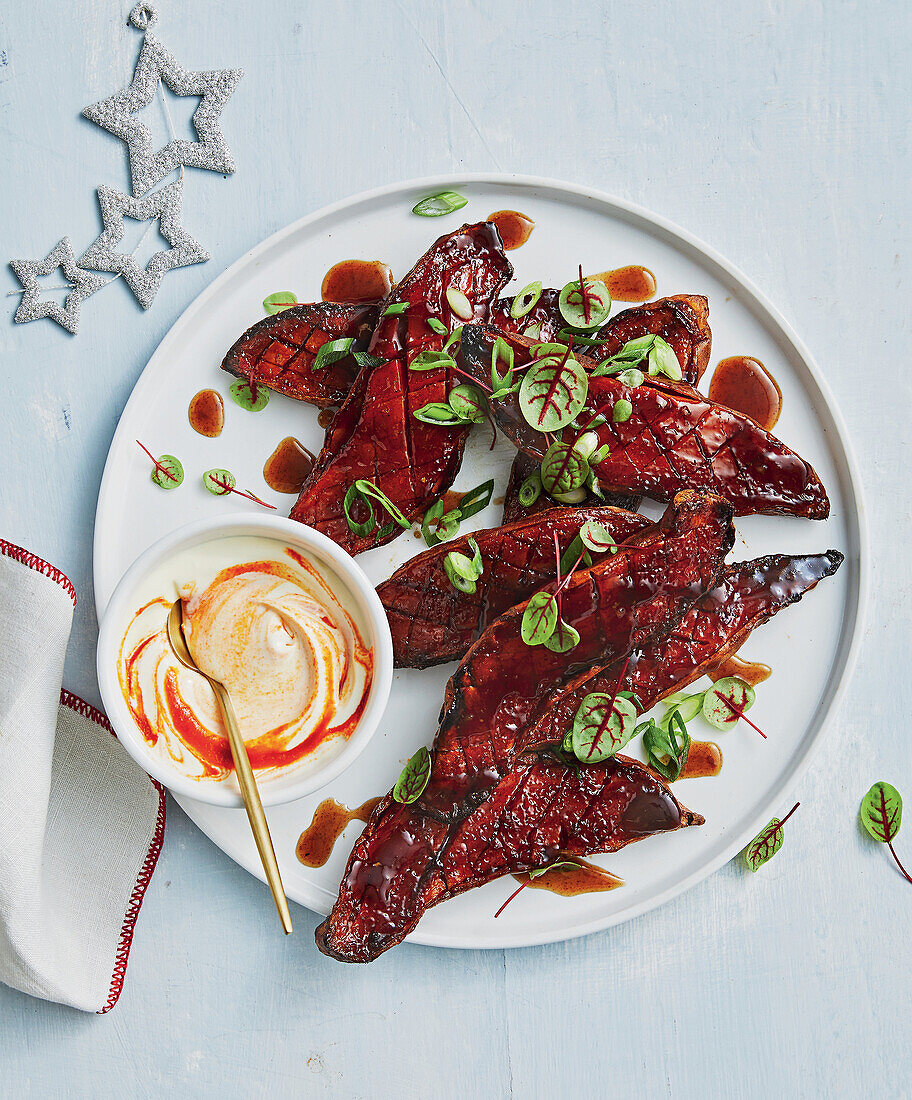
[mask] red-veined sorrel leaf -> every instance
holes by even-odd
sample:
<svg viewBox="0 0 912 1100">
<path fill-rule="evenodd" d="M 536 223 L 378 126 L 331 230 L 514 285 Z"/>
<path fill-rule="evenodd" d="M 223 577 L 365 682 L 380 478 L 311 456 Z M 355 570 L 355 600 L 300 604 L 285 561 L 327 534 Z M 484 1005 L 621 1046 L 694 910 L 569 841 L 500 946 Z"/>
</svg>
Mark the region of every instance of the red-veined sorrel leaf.
<svg viewBox="0 0 912 1100">
<path fill-rule="evenodd" d="M 580 634 L 576 629 L 560 618 L 551 636 L 545 640 L 544 644 L 546 648 L 553 652 L 564 653 L 574 648 L 580 642 Z"/>
<path fill-rule="evenodd" d="M 873 785 L 862 800 L 860 811 L 862 823 L 869 834 L 876 840 L 887 845 L 902 875 L 912 884 L 912 877 L 902 864 L 893 846 L 893 842 L 900 829 L 902 814 L 902 799 L 897 789 L 884 781 L 879 781 Z"/>
<path fill-rule="evenodd" d="M 569 444 L 558 441 L 549 447 L 542 460 L 540 474 L 543 487 L 551 495 L 568 493 L 584 485 L 589 474 L 589 466 L 587 460 Z"/>
<path fill-rule="evenodd" d="M 556 432 L 572 421 L 582 409 L 588 392 L 588 377 L 579 363 L 567 354 L 560 358 L 549 356 L 529 368 L 524 375 L 519 392 L 519 405 L 524 418 L 535 429 L 542 432 Z"/>
<path fill-rule="evenodd" d="M 783 819 L 773 818 L 761 832 L 755 837 L 744 851 L 744 859 L 749 869 L 754 873 L 775 855 L 782 846 L 784 838 L 784 825 L 801 804 L 797 802 Z"/>
<path fill-rule="evenodd" d="M 156 459 L 149 449 L 137 439 L 136 442 L 153 463 L 153 469 L 151 473 L 151 480 L 161 488 L 168 490 L 174 489 L 180 486 L 184 479 L 184 471 L 181 463 L 175 456 L 168 454 L 162 454 Z"/>
<path fill-rule="evenodd" d="M 605 526 L 594 521 L 587 521 L 580 527 L 579 536 L 584 546 L 597 553 L 603 553 L 616 550 L 616 542 L 610 532 Z"/>
<path fill-rule="evenodd" d="M 265 387 L 245 378 L 241 378 L 232 383 L 229 388 L 230 395 L 236 404 L 247 411 L 261 411 L 269 403 L 269 392 Z"/>
<path fill-rule="evenodd" d="M 532 646 L 542 644 L 553 634 L 558 620 L 558 606 L 556 596 L 546 592 L 538 592 L 532 596 L 528 602 L 523 614 L 521 624 L 521 637 L 526 644 Z"/>
<path fill-rule="evenodd" d="M 296 296 L 293 292 L 276 292 L 267 296 L 263 301 L 263 308 L 268 315 L 275 315 L 294 305 L 298 304 Z"/>
<path fill-rule="evenodd" d="M 571 737 L 572 750 L 579 760 L 589 763 L 601 762 L 612 756 L 624 746 L 633 737 L 637 714 L 635 707 L 629 698 L 597 692 L 584 697 L 575 717 Z"/>
<path fill-rule="evenodd" d="M 872 786 L 862 801 L 860 811 L 861 821 L 868 833 L 876 840 L 882 843 L 891 843 L 899 832 L 902 815 L 902 799 L 897 789 L 884 781 L 879 781 Z"/>
<path fill-rule="evenodd" d="M 711 688 L 704 695 L 702 706 L 703 714 L 707 721 L 717 729 L 726 730 L 734 726 L 755 701 L 756 693 L 752 687 L 736 677 L 725 677 L 715 682 Z"/>
<path fill-rule="evenodd" d="M 431 770 L 431 756 L 427 747 L 422 746 L 408 761 L 394 787 L 393 792 L 394 801 L 404 804 L 412 803 L 420 796 L 427 785 Z"/>
</svg>

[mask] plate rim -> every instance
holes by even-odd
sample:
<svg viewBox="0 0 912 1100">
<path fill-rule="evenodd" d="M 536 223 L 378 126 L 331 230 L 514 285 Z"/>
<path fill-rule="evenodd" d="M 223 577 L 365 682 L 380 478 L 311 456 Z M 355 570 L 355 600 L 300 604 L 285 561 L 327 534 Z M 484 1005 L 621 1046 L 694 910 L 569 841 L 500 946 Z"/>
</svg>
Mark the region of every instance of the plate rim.
<svg viewBox="0 0 912 1100">
<path fill-rule="evenodd" d="M 819 390 L 834 426 L 855 508 L 847 511 L 856 527 L 858 558 L 854 600 L 854 623 L 835 688 L 808 728 L 812 738 L 773 797 L 784 800 L 798 783 L 821 746 L 840 707 L 857 664 L 867 618 L 870 582 L 869 537 L 866 506 L 855 450 L 838 403 L 808 347 L 778 309 L 742 270 L 689 230 L 639 204 L 584 185 L 542 176 L 497 172 L 452 172 L 388 183 L 329 203 L 275 231 L 237 258 L 193 299 L 165 333 L 138 377 L 121 412 L 105 460 L 95 512 L 93 540 L 93 582 L 96 613 L 100 622 L 104 612 L 99 583 L 100 518 L 113 479 L 108 478 L 115 448 L 125 431 L 124 414 L 133 400 L 149 382 L 159 358 L 166 354 L 169 343 L 240 269 L 254 263 L 258 256 L 314 223 L 354 207 L 411 191 L 476 184 L 545 190 L 608 207 L 630 219 L 639 219 L 706 259 L 740 287 L 798 357 Z M 675 883 L 621 911 L 598 917 L 570 929 L 558 928 L 478 940 L 467 942 L 447 933 L 424 932 L 419 924 L 405 942 L 453 949 L 480 950 L 528 947 L 574 939 L 627 922 L 669 902 L 706 879 L 741 851 L 767 820 L 768 805 L 727 843 L 718 854 Z M 207 804 L 173 796 L 189 818 L 220 850 L 261 881 L 266 881 L 259 864 L 243 860 L 230 844 L 226 846 L 197 821 L 196 808 Z"/>
</svg>

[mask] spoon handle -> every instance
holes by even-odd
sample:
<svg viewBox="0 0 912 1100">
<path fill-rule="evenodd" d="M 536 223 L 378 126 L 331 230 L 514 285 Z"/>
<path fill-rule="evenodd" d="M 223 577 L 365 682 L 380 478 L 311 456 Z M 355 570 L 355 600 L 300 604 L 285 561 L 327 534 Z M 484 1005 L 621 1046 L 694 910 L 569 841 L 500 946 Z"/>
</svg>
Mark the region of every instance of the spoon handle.
<svg viewBox="0 0 912 1100">
<path fill-rule="evenodd" d="M 291 918 L 267 822 L 252 767 L 229 694 L 220 683 L 210 680 L 222 713 L 241 793 L 255 841 L 272 895 L 286 935 L 292 932 Z"/>
</svg>

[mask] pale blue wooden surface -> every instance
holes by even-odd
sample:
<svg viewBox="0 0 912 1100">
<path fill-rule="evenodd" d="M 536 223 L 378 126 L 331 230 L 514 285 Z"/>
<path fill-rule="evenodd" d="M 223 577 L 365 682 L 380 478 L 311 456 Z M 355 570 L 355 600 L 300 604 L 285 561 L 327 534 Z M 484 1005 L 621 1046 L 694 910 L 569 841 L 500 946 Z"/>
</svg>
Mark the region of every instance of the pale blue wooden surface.
<svg viewBox="0 0 912 1100">
<path fill-rule="evenodd" d="M 164 851 L 139 921 L 125 991 L 113 1014 L 92 1018 L 0 988 L 0 1096 L 623 1096 L 724 1097 L 909 1095 L 912 890 L 856 826 L 857 801 L 874 779 L 889 778 L 912 798 L 909 729 L 910 510 L 909 197 L 910 8 L 890 3 L 595 3 L 591 2 L 309 3 L 188 0 L 163 6 L 159 35 L 190 68 L 241 66 L 248 72 L 222 118 L 240 170 L 233 179 L 195 171 L 187 182 L 183 222 L 212 251 L 211 263 L 167 276 L 153 308 L 142 314 L 123 285 L 110 286 L 84 306 L 82 333 L 74 339 L 48 322 L 12 327 L 13 298 L 4 298 L 0 532 L 66 569 L 81 594 L 65 685 L 96 702 L 90 542 L 95 500 L 108 443 L 134 381 L 160 338 L 195 294 L 249 246 L 299 216 L 339 197 L 397 179 L 457 169 L 496 169 L 568 178 L 636 200 L 696 232 L 745 269 L 792 320 L 820 362 L 849 421 L 868 493 L 874 565 L 871 613 L 859 668 L 824 754 L 798 789 L 802 804 L 782 853 L 755 878 L 731 865 L 671 904 L 631 924 L 580 941 L 514 952 L 462 953 L 404 946 L 367 968 L 343 968 L 316 953 L 312 914 L 296 910 L 297 935 L 281 943 L 261 886 L 213 847 L 171 804 Z M 79 109 L 128 82 L 140 41 L 124 24 L 130 3 L 84 2 L 1 5 L 0 109 L 3 257 L 41 257 L 67 232 L 80 251 L 98 234 L 96 184 L 127 185 L 121 143 L 78 117 Z M 175 122 L 186 127 L 190 109 L 177 100 Z M 912 859 L 912 825 L 897 846 Z"/>
</svg>

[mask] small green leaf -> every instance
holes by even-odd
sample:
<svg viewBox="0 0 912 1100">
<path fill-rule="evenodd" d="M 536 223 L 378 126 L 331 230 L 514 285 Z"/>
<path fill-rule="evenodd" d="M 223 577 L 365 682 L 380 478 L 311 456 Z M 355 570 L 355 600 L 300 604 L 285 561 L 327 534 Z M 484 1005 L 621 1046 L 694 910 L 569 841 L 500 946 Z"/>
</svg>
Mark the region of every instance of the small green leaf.
<svg viewBox="0 0 912 1100">
<path fill-rule="evenodd" d="M 580 559 L 586 567 L 591 567 L 593 560 L 589 551 L 584 545 L 578 533 L 571 541 L 561 557 L 560 564 L 561 575 L 565 575 L 572 570 Z"/>
<path fill-rule="evenodd" d="M 354 342 L 354 338 L 342 338 L 336 340 L 328 341 L 321 346 L 313 363 L 312 370 L 319 371 L 328 367 L 334 363 L 348 357 Z"/>
<path fill-rule="evenodd" d="M 604 283 L 588 278 L 582 278 L 570 282 L 563 287 L 559 296 L 559 310 L 565 321 L 573 328 L 586 331 L 599 327 L 607 318 L 610 312 L 612 301 L 610 293 Z"/>
<path fill-rule="evenodd" d="M 437 217 L 449 214 L 465 206 L 469 200 L 459 193 L 451 191 L 444 191 L 420 200 L 411 210 L 415 214 L 424 217 Z"/>
<path fill-rule="evenodd" d="M 523 416 L 532 427 L 541 432 L 556 432 L 571 422 L 584 406 L 588 390 L 588 378 L 582 366 L 572 357 L 562 358 L 550 356 L 526 369 L 519 391 L 519 405 Z"/>
<path fill-rule="evenodd" d="M 449 403 L 437 402 L 431 402 L 414 411 L 413 414 L 414 418 L 422 422 L 441 426 L 458 426 L 465 423 L 464 419 L 455 412 Z"/>
<path fill-rule="evenodd" d="M 538 499 L 542 491 L 542 481 L 540 473 L 537 471 L 525 478 L 520 487 L 518 495 L 519 501 L 522 506 L 527 508 L 533 505 Z"/>
<path fill-rule="evenodd" d="M 427 747 L 422 746 L 409 760 L 403 769 L 393 789 L 393 799 L 402 804 L 411 804 L 418 799 L 426 787 L 430 777 L 432 762 L 430 753 Z"/>
<path fill-rule="evenodd" d="M 543 643 L 546 648 L 555 653 L 565 653 L 575 648 L 580 641 L 580 634 L 575 628 L 563 620 L 559 619 L 553 633 Z"/>
<path fill-rule="evenodd" d="M 553 633 L 556 627 L 558 619 L 558 607 L 556 597 L 549 593 L 543 591 L 535 593 L 529 600 L 523 614 L 521 624 L 521 636 L 525 644 L 532 646 L 543 644 Z"/>
<path fill-rule="evenodd" d="M 542 282 L 537 281 L 528 284 L 515 296 L 511 305 L 510 314 L 513 319 L 519 319 L 527 315 L 533 309 L 540 299 L 542 291 Z"/>
<path fill-rule="evenodd" d="M 623 423 L 631 419 L 633 407 L 631 402 L 625 399 L 620 399 L 614 403 L 612 414 L 612 419 L 614 423 Z"/>
<path fill-rule="evenodd" d="M 229 388 L 230 395 L 236 404 L 247 411 L 260 411 L 265 408 L 269 401 L 269 391 L 265 386 L 259 385 L 244 378 L 241 378 L 232 383 Z"/>
<path fill-rule="evenodd" d="M 587 763 L 595 763 L 608 759 L 626 745 L 634 735 L 637 715 L 636 709 L 631 700 L 618 694 L 616 698 L 605 692 L 595 692 L 585 696 L 576 714 L 572 730 L 572 749 L 578 759 Z"/>
<path fill-rule="evenodd" d="M 428 327 L 434 332 L 440 335 L 448 335 L 448 330 L 445 324 L 435 317 L 429 317 L 427 320 Z"/>
<path fill-rule="evenodd" d="M 407 312 L 410 306 L 410 302 L 405 301 L 389 304 L 384 310 L 381 316 L 392 316 L 401 315 Z"/>
<path fill-rule="evenodd" d="M 744 851 L 743 856 L 746 864 L 751 871 L 755 873 L 777 853 L 782 846 L 784 838 L 784 825 L 797 809 L 799 804 L 797 802 L 784 819 L 773 818 L 750 843 Z"/>
<path fill-rule="evenodd" d="M 470 384 L 462 384 L 455 387 L 448 395 L 448 403 L 455 414 L 462 420 L 474 423 L 483 422 L 486 418 L 484 394 L 478 387 Z"/>
<path fill-rule="evenodd" d="M 872 786 L 862 800 L 860 808 L 860 815 L 863 826 L 874 839 L 882 843 L 891 843 L 899 833 L 902 815 L 902 799 L 897 789 L 884 781 L 879 781 Z"/>
<path fill-rule="evenodd" d="M 533 881 L 538 878 L 551 871 L 562 870 L 578 869 L 580 865 L 576 862 L 571 860 L 562 860 L 549 864 L 548 866 L 532 870 L 527 873 L 528 878 Z"/>
<path fill-rule="evenodd" d="M 750 709 L 755 702 L 756 694 L 753 688 L 737 677 L 726 677 L 716 681 L 704 695 L 702 706 L 702 712 L 707 721 L 716 728 L 723 731 L 732 728 L 740 719 L 742 713 Z"/>
<path fill-rule="evenodd" d="M 458 326 L 457 328 L 453 329 L 443 347 L 443 352 L 448 354 L 454 346 L 458 350 L 464 326 Z"/>
<path fill-rule="evenodd" d="M 168 454 L 162 454 L 155 460 L 156 464 L 151 472 L 151 480 L 159 487 L 166 490 L 176 489 L 184 481 L 184 471 L 181 463 L 175 456 Z"/>
<path fill-rule="evenodd" d="M 267 296 L 263 301 L 263 308 L 268 315 L 275 315 L 294 305 L 298 304 L 296 296 L 293 292 L 276 292 Z"/>
<path fill-rule="evenodd" d="M 594 552 L 598 553 L 615 552 L 617 548 L 616 542 L 610 531 L 605 526 L 594 521 L 587 521 L 580 526 L 579 537 L 583 545 Z"/>
<path fill-rule="evenodd" d="M 651 333 L 625 343 L 619 351 L 609 358 L 600 362 L 592 372 L 593 377 L 620 375 L 632 366 L 640 362 L 646 358 L 654 347 L 657 337 Z"/>
<path fill-rule="evenodd" d="M 205 472 L 202 476 L 202 482 L 207 491 L 218 496 L 228 495 L 236 486 L 236 480 L 233 474 L 225 468 L 213 468 Z"/>
<path fill-rule="evenodd" d="M 569 444 L 557 441 L 549 447 L 541 463 L 541 477 L 543 488 L 551 495 L 568 493 L 584 485 L 589 474 L 589 463 Z"/>
</svg>

